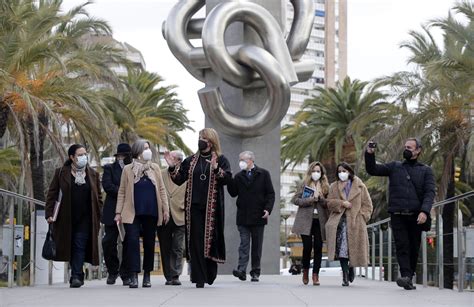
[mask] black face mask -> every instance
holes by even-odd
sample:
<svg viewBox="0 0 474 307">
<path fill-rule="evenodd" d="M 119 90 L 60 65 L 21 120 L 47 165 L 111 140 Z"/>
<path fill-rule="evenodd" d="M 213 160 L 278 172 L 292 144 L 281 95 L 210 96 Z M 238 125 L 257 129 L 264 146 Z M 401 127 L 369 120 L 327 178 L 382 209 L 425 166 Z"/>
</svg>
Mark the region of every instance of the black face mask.
<svg viewBox="0 0 474 307">
<path fill-rule="evenodd" d="M 199 140 L 198 145 L 198 147 L 199 151 L 203 151 L 208 147 L 208 143 L 207 142 L 203 140 Z"/>
<path fill-rule="evenodd" d="M 412 151 L 411 151 L 407 149 L 405 149 L 403 153 L 403 157 L 407 160 L 412 160 L 410 159 L 414 156 L 413 155 Z"/>
</svg>

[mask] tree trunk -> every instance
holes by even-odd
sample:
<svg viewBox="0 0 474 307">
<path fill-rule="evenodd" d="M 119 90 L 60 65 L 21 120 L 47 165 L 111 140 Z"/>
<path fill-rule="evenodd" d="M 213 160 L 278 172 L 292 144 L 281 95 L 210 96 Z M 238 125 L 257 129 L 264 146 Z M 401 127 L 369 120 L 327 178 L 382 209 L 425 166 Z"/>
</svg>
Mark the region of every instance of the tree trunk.
<svg viewBox="0 0 474 307">
<path fill-rule="evenodd" d="M 444 206 L 442 214 L 443 222 L 443 235 L 444 233 L 443 242 L 444 268 L 444 288 L 453 289 L 454 275 L 454 259 L 453 255 L 454 245 L 453 238 L 455 205 L 452 203 Z M 449 180 L 446 193 L 446 199 L 455 196 L 454 169 L 454 156 L 452 158 L 449 176 Z M 446 162 L 448 158 L 447 156 L 445 160 Z"/>
<path fill-rule="evenodd" d="M 5 101 L 4 101 L 2 96 L 0 96 L 0 137 L 1 139 L 4 135 L 6 131 L 7 127 L 8 119 L 10 111 L 9 107 L 8 106 Z"/>
<path fill-rule="evenodd" d="M 36 148 L 35 143 L 34 124 L 32 118 L 28 119 L 27 125 L 28 127 L 28 131 L 30 158 L 30 164 L 32 177 L 33 193 L 33 197 L 38 200 L 45 201 L 45 193 L 44 174 L 43 157 L 45 133 L 45 129 L 47 129 L 48 125 L 48 118 L 44 112 L 38 112 L 39 119 L 38 117 L 39 125 L 38 130 L 38 148 Z"/>
</svg>

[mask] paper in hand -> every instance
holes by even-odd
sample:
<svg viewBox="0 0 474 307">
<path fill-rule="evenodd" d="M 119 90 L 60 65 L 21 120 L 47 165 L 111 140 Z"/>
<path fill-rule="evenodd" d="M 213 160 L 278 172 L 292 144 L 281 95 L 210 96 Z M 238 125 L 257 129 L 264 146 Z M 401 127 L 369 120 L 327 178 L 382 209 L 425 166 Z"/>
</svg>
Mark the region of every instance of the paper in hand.
<svg viewBox="0 0 474 307">
<path fill-rule="evenodd" d="M 120 241 L 123 242 L 125 238 L 125 232 L 126 234 L 125 229 L 123 223 L 119 221 L 117 221 L 117 226 L 119 233 Z"/>
</svg>

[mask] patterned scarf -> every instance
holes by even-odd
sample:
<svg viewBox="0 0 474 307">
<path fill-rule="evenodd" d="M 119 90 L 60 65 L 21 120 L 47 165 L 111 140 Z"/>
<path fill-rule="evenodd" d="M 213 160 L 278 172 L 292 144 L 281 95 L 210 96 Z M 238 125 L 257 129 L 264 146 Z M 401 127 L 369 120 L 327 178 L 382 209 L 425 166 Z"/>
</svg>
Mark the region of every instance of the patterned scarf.
<svg viewBox="0 0 474 307">
<path fill-rule="evenodd" d="M 152 182 L 155 186 L 157 186 L 156 181 L 155 174 L 151 167 L 152 164 L 151 161 L 145 161 L 138 159 L 134 159 L 132 163 L 132 169 L 134 176 L 134 183 L 135 183 L 139 182 L 142 177 L 146 175 Z"/>
<path fill-rule="evenodd" d="M 85 179 L 86 175 L 86 166 L 82 167 L 84 168 L 78 168 L 73 162 L 71 165 L 72 172 L 75 178 L 75 184 L 80 185 L 78 186 L 82 185 L 86 183 Z"/>
</svg>

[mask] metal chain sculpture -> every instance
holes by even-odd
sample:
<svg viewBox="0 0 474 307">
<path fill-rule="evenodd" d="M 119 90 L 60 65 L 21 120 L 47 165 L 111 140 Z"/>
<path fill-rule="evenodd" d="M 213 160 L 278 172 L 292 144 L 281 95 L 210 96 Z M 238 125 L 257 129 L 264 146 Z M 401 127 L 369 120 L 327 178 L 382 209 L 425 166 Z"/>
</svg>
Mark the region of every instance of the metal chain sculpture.
<svg viewBox="0 0 474 307">
<path fill-rule="evenodd" d="M 282 30 L 276 19 L 263 7 L 255 3 L 240 1 L 220 3 L 211 10 L 205 19 L 191 19 L 205 4 L 206 0 L 181 0 L 173 8 L 163 26 L 163 34 L 172 53 L 195 78 L 205 83 L 206 70 L 211 70 L 231 86 L 247 90 L 251 89 L 266 88 L 267 98 L 261 110 L 250 116 L 241 116 L 230 111 L 225 104 L 218 86 L 208 84 L 198 92 L 203 110 L 219 130 L 228 135 L 246 138 L 260 136 L 265 134 L 280 124 L 289 107 L 291 96 L 290 86 L 298 82 L 306 81 L 311 77 L 315 67 L 315 61 L 301 59 L 309 41 L 314 19 L 313 0 L 291 0 L 294 10 L 294 18 L 286 42 Z M 245 44 L 226 46 L 224 36 L 227 28 L 234 22 L 240 22 L 253 28 L 258 35 L 263 46 Z M 190 43 L 190 39 L 202 38 L 202 48 L 195 47 Z"/>
</svg>

